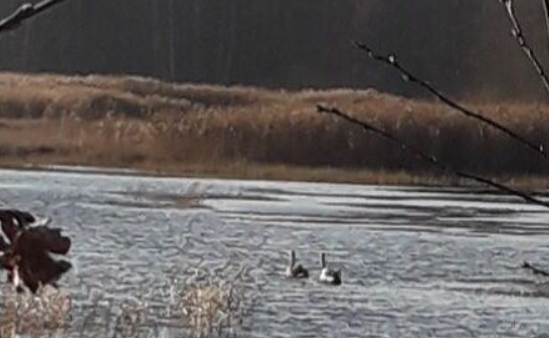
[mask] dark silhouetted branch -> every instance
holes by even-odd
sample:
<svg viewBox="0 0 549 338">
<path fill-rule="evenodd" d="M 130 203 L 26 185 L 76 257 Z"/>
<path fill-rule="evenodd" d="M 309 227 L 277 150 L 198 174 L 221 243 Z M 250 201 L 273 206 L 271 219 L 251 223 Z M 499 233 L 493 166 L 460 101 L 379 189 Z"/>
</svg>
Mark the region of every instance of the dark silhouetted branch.
<svg viewBox="0 0 549 338">
<path fill-rule="evenodd" d="M 365 44 L 359 42 L 355 42 L 356 46 L 360 49 L 366 52 L 368 56 L 374 60 L 388 65 L 398 71 L 404 81 L 417 84 L 443 102 L 444 104 L 468 117 L 478 120 L 504 133 L 513 139 L 521 143 L 541 156 L 547 161 L 549 159 L 543 145 L 537 145 L 530 141 L 525 137 L 497 122 L 465 107 L 449 98 L 429 83 L 419 78 L 403 67 L 397 60 L 395 55 L 391 55 L 385 56 L 377 53 Z"/>
<path fill-rule="evenodd" d="M 420 149 L 398 138 L 386 131 L 369 123 L 360 120 L 336 108 L 319 105 L 317 107 L 318 112 L 325 113 L 341 118 L 361 128 L 365 131 L 374 133 L 390 141 L 400 147 L 402 151 L 408 152 L 415 156 L 421 160 L 432 165 L 443 172 L 452 174 L 459 177 L 487 185 L 509 194 L 517 196 L 528 202 L 548 208 L 549 208 L 549 203 L 545 202 L 526 193 L 517 190 L 483 177 L 459 170 L 455 170 L 435 157 L 427 154 Z"/>
<path fill-rule="evenodd" d="M 22 5 L 13 13 L 9 16 L 5 18 L 0 21 L 0 33 L 7 32 L 17 28 L 27 20 L 40 14 L 55 6 L 67 0 L 45 0 L 36 4 L 26 3 Z"/>
<path fill-rule="evenodd" d="M 515 38 L 523 52 L 527 57 L 540 78 L 542 82 L 547 94 L 549 95 L 549 80 L 545 71 L 541 63 L 533 50 L 526 40 L 522 28 L 518 19 L 515 13 L 514 4 L 514 0 L 498 0 L 505 6 L 506 12 L 508 16 L 511 23 L 511 33 Z M 547 3 L 547 0 L 544 1 Z"/>
<path fill-rule="evenodd" d="M 544 277 L 549 277 L 549 272 L 542 270 L 525 261 L 523 263 L 521 267 L 532 272 L 533 273 L 537 275 L 546 276 Z"/>
</svg>

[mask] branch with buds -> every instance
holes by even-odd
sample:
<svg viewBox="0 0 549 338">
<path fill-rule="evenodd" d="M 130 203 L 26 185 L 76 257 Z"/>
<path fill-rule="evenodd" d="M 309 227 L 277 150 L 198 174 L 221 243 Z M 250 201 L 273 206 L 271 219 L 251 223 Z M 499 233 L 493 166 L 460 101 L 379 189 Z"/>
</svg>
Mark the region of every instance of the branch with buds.
<svg viewBox="0 0 549 338">
<path fill-rule="evenodd" d="M 426 81 L 421 79 L 405 68 L 399 63 L 396 56 L 392 54 L 385 56 L 378 53 L 365 44 L 359 42 L 355 42 L 356 46 L 360 49 L 366 52 L 369 57 L 374 60 L 385 64 L 398 71 L 405 82 L 413 83 L 418 85 L 434 96 L 447 106 L 460 113 L 466 116 L 477 120 L 505 134 L 511 138 L 521 143 L 526 147 L 541 156 L 544 160 L 549 161 L 544 145 L 536 144 L 525 137 L 498 122 L 487 117 L 483 114 L 467 108 L 448 97 L 432 85 Z"/>
<path fill-rule="evenodd" d="M 549 80 L 544 68 L 532 47 L 530 46 L 525 37 L 520 22 L 515 13 L 514 0 L 498 0 L 504 5 L 506 12 L 511 24 L 511 34 L 516 40 L 523 52 L 527 57 L 540 78 L 547 93 L 549 96 Z M 549 30 L 549 0 L 544 0 L 544 4 L 546 13 L 546 22 Z"/>
<path fill-rule="evenodd" d="M 449 166 L 434 156 L 427 154 L 420 149 L 400 139 L 379 127 L 356 118 L 351 115 L 336 108 L 318 105 L 316 110 L 320 113 L 324 113 L 335 116 L 359 127 L 364 131 L 374 133 L 386 139 L 399 147 L 403 151 L 408 152 L 415 156 L 419 159 L 433 166 L 439 170 L 446 173 L 452 174 L 458 177 L 486 185 L 494 188 L 505 193 L 519 197 L 528 202 L 548 208 L 549 208 L 549 203 L 534 197 L 526 193 L 514 189 L 489 179 L 467 172 L 453 169 Z"/>
</svg>

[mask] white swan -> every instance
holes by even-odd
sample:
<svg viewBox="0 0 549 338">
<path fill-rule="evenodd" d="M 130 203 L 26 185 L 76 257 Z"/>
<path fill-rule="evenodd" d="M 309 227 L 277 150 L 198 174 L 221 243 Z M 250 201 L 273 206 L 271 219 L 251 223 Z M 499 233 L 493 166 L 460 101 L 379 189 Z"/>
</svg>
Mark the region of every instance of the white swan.
<svg viewBox="0 0 549 338">
<path fill-rule="evenodd" d="M 309 277 L 309 273 L 307 269 L 306 269 L 301 265 L 300 264 L 296 265 L 296 258 L 295 251 L 291 249 L 290 254 L 290 263 L 286 270 L 285 274 L 287 278 L 307 278 Z"/>
<path fill-rule="evenodd" d="M 321 253 L 320 256 L 321 263 L 322 269 L 319 277 L 319 281 L 326 284 L 337 285 L 341 285 L 341 270 L 333 270 L 327 267 L 326 263 L 325 254 L 326 253 Z"/>
</svg>

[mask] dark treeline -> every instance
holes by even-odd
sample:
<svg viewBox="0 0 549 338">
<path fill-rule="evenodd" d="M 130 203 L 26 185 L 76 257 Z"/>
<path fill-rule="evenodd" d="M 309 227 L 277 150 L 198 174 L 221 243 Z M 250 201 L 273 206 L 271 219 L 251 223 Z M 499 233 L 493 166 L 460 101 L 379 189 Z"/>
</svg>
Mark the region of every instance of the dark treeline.
<svg viewBox="0 0 549 338">
<path fill-rule="evenodd" d="M 384 52 L 396 52 L 408 68 L 453 94 L 468 98 L 522 98 L 543 97 L 535 75 L 509 33 L 509 25 L 503 9 L 497 0 L 419 0 L 413 1 L 391 0 L 95 0 L 70 0 L 51 13 L 34 21 L 0 41 L 0 69 L 17 71 L 79 73 L 131 73 L 184 82 L 204 82 L 226 84 L 243 84 L 290 88 L 315 87 L 373 87 L 402 94 L 417 95 L 419 90 L 404 83 L 391 71 L 369 60 L 351 45 L 352 39 L 359 39 Z M 541 1 L 518 0 L 518 13 L 523 21 L 527 35 L 544 60 L 549 60 L 549 45 L 544 34 Z M 0 3 L 0 13 L 8 14 L 24 0 L 5 0 Z"/>
</svg>

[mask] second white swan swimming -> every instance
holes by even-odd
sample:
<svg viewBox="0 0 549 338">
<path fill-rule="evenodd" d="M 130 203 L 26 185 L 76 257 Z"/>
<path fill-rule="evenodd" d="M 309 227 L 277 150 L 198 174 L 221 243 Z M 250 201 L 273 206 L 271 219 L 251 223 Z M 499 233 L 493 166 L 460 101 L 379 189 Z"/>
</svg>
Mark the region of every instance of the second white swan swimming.
<svg viewBox="0 0 549 338">
<path fill-rule="evenodd" d="M 326 262 L 325 253 L 321 253 L 320 255 L 321 265 L 322 269 L 319 277 L 319 281 L 326 284 L 337 285 L 341 285 L 342 282 L 341 277 L 341 270 L 335 270 L 328 268 Z"/>
</svg>

